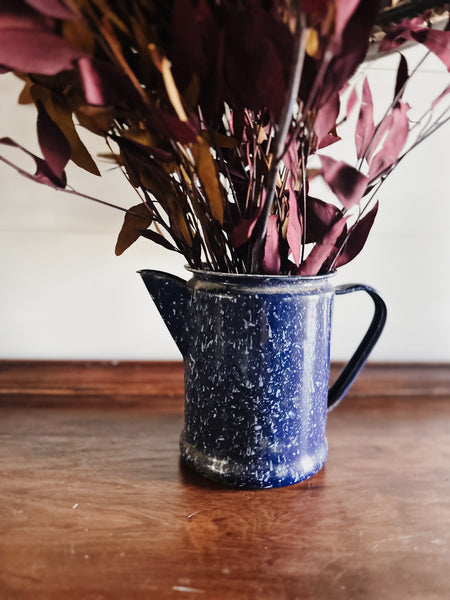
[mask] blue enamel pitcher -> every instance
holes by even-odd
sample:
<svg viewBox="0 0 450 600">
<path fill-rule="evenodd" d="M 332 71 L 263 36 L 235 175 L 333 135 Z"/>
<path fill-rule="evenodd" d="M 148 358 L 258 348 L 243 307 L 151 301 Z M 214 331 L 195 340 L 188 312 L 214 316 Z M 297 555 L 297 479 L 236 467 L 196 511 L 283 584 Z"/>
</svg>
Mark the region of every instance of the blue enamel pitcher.
<svg viewBox="0 0 450 600">
<path fill-rule="evenodd" d="M 239 488 L 262 488 L 286 486 L 309 478 L 321 469 L 327 459 L 326 413 L 338 404 L 358 374 L 382 331 L 386 318 L 386 307 L 378 293 L 367 285 L 353 284 L 334 287 L 331 275 L 307 277 L 227 274 L 194 270 L 189 281 L 158 271 L 144 270 L 139 273 L 183 356 L 185 371 L 185 424 L 181 436 L 181 456 L 187 464 L 205 476 Z M 333 386 L 329 390 L 331 321 L 334 296 L 358 291 L 367 292 L 374 301 L 375 311 L 370 327 L 354 354 Z"/>
</svg>

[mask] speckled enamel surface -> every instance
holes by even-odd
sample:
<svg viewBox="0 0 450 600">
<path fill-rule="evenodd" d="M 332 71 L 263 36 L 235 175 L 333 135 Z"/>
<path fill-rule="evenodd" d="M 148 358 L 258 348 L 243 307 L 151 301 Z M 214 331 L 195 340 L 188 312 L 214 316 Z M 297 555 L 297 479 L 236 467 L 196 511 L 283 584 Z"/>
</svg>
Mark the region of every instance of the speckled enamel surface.
<svg viewBox="0 0 450 600">
<path fill-rule="evenodd" d="M 167 323 L 184 355 L 185 369 L 185 426 L 181 439 L 181 453 L 187 463 L 202 474 L 237 487 L 256 488 L 285 486 L 306 479 L 316 473 L 326 461 L 327 449 L 325 434 L 329 372 L 330 323 L 334 290 L 329 278 L 297 278 L 226 275 L 196 272 L 185 288 L 177 279 L 159 282 L 152 294 L 160 309 L 164 310 Z M 180 322 L 180 313 L 184 314 L 184 327 Z"/>
</svg>

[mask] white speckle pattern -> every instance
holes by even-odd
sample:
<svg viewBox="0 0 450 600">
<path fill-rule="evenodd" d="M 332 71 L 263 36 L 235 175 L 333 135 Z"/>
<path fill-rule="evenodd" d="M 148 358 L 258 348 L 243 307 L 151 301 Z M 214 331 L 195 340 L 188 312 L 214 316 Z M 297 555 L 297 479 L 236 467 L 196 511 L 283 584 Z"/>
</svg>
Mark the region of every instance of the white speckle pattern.
<svg viewBox="0 0 450 600">
<path fill-rule="evenodd" d="M 188 464 L 205 475 L 237 487 L 251 488 L 276 487 L 292 484 L 312 476 L 324 465 L 327 453 L 325 433 L 329 373 L 329 345 L 331 310 L 334 289 L 328 278 L 309 280 L 296 278 L 290 283 L 284 278 L 265 278 L 248 276 L 204 275 L 196 273 L 188 285 L 192 290 L 187 319 L 190 331 L 185 362 L 186 403 L 185 408 L 185 426 L 181 441 L 182 456 Z"/>
<path fill-rule="evenodd" d="M 152 271 L 142 271 L 142 276 L 169 329 L 183 354 L 185 363 L 185 426 L 181 438 L 181 456 L 193 468 L 206 476 L 240 488 L 260 488 L 285 486 L 307 479 L 320 470 L 326 461 L 327 445 L 325 434 L 328 392 L 330 332 L 334 288 L 328 276 L 310 278 L 220 274 L 197 271 L 188 283 L 176 277 Z"/>
</svg>

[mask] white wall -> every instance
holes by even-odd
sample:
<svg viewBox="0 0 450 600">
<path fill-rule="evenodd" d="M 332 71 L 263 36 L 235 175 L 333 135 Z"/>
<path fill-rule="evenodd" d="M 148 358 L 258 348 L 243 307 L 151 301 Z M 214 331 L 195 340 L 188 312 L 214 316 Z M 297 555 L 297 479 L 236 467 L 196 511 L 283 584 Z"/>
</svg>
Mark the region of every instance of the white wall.
<svg viewBox="0 0 450 600">
<path fill-rule="evenodd" d="M 121 213 L 22 179 L 6 166 L 0 165 L 0 358 L 43 359 L 175 359 L 180 358 L 136 271 L 141 268 L 156 268 L 184 276 L 184 259 L 141 239 L 121 257 L 114 256 L 115 239 L 122 222 Z M 372 356 L 373 361 L 450 361 L 450 239 L 449 235 L 450 209 L 449 126 L 411 155 L 383 187 L 379 195 L 381 207 L 369 241 L 360 256 L 337 275 L 337 282 L 361 281 L 376 287 L 388 304 L 389 317 L 386 329 Z M 333 359 L 346 359 L 371 315 L 370 301 L 358 295 L 337 299 L 333 340 Z M 35 145 L 34 109 L 28 107 L 17 107 L 15 100 L 21 85 L 10 75 L 0 77 L 0 136 L 8 135 L 32 149 Z M 102 179 L 87 176 L 74 167 L 68 178 L 76 188 L 127 207 L 137 202 L 134 193 L 118 172 L 110 172 Z M 444 86 L 449 74 L 438 74 L 434 63 L 418 80 L 416 91 L 425 100 L 432 86 Z M 371 68 L 371 77 L 378 80 L 381 95 L 391 95 L 384 82 L 392 73 L 392 63 L 375 63 Z M 104 150 L 102 143 L 97 143 L 98 152 Z"/>
</svg>

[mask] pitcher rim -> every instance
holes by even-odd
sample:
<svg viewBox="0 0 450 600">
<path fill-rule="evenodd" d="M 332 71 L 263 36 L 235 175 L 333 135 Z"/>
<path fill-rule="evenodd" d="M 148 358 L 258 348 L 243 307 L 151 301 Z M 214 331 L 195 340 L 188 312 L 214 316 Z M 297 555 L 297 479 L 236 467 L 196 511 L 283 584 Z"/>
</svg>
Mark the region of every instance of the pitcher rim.
<svg viewBox="0 0 450 600">
<path fill-rule="evenodd" d="M 334 270 L 326 274 L 318 275 L 293 275 L 273 274 L 233 273 L 229 272 L 213 271 L 205 269 L 198 269 L 185 265 L 184 268 L 195 276 L 225 278 L 237 279 L 240 278 L 250 278 L 254 280 L 268 280 L 303 281 L 311 281 L 322 280 L 334 277 L 338 271 Z"/>
</svg>

